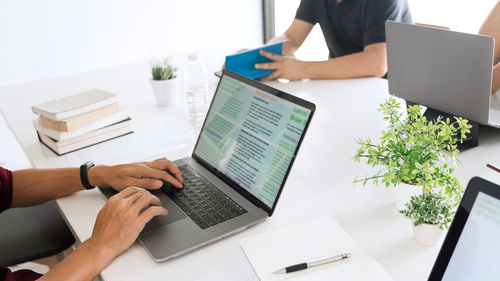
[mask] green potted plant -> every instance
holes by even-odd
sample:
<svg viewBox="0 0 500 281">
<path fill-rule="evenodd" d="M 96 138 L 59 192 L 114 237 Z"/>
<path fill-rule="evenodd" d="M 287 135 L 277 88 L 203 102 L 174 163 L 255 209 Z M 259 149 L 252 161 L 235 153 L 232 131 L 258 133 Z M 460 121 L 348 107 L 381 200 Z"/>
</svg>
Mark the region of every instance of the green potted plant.
<svg viewBox="0 0 500 281">
<path fill-rule="evenodd" d="M 152 77 L 150 81 L 151 86 L 157 102 L 157 106 L 168 106 L 179 102 L 181 98 L 178 92 L 179 88 L 179 79 L 177 73 L 177 68 L 170 63 L 168 58 L 163 58 L 165 59 L 151 61 L 151 71 Z"/>
<path fill-rule="evenodd" d="M 412 196 L 416 196 L 440 189 L 452 200 L 459 200 L 462 191 L 462 187 L 458 179 L 452 175 L 454 170 L 453 166 L 461 165 L 456 158 L 458 153 L 457 144 L 466 140 L 466 135 L 471 127 L 466 119 L 455 117 L 453 121 L 448 118 L 444 119 L 439 117 L 435 120 L 428 120 L 422 113 L 422 107 L 417 105 L 408 107 L 408 112 L 406 116 L 395 97 L 390 97 L 385 103 L 381 104 L 379 109 L 388 123 L 387 129 L 382 131 L 379 144 L 375 144 L 369 139 L 364 140 L 360 138 L 356 142 L 360 145 L 353 158 L 357 163 L 366 158 L 367 165 L 381 169 L 373 175 L 355 178 L 354 183 L 361 182 L 365 185 L 370 181 L 376 184 L 382 183 L 388 188 L 392 186 L 396 188 L 396 201 L 399 211 L 403 209 Z"/>
<path fill-rule="evenodd" d="M 410 200 L 406 205 L 406 209 L 400 211 L 402 214 L 413 222 L 414 239 L 419 243 L 425 246 L 431 246 L 435 245 L 442 235 L 443 231 L 448 228 L 453 218 L 458 201 L 454 198 L 450 198 L 441 192 L 437 191 L 429 191 L 417 196 L 412 196 Z"/>
</svg>

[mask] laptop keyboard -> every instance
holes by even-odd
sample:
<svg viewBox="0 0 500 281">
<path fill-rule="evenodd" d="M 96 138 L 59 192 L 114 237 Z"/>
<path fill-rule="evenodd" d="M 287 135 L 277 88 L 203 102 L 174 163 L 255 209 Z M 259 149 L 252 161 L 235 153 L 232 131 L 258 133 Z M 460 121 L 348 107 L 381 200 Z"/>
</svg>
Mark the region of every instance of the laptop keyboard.
<svg viewBox="0 0 500 281">
<path fill-rule="evenodd" d="M 245 209 L 201 176 L 196 174 L 188 165 L 184 165 L 177 168 L 182 172 L 184 181 L 184 189 L 177 189 L 173 192 L 167 194 L 200 228 L 205 229 L 239 216 L 248 212 Z"/>
</svg>

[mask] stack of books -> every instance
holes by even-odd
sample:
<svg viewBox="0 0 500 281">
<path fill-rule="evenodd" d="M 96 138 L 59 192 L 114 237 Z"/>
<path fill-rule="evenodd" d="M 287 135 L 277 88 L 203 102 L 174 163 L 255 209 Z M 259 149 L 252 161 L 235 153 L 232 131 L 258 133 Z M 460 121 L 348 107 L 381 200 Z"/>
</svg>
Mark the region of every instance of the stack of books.
<svg viewBox="0 0 500 281">
<path fill-rule="evenodd" d="M 131 120 L 126 111 L 120 110 L 116 94 L 98 90 L 92 90 L 85 92 L 69 96 L 31 107 L 33 112 L 39 116 L 32 122 L 37 132 L 39 140 L 58 155 L 62 155 L 77 150 L 134 132 L 133 131 Z"/>
</svg>

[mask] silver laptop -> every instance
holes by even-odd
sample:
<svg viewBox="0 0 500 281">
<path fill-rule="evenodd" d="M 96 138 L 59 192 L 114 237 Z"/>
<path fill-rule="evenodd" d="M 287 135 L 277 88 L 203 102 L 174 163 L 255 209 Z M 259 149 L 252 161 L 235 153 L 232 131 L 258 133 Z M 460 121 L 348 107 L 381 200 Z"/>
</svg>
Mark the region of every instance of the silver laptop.
<svg viewBox="0 0 500 281">
<path fill-rule="evenodd" d="M 408 101 L 426 106 L 450 114 L 463 117 L 481 124 L 500 127 L 500 98 L 496 96 L 491 97 L 494 41 L 491 37 L 464 33 L 430 27 L 387 21 L 386 26 L 389 92 Z"/>
<path fill-rule="evenodd" d="M 163 205 L 169 212 L 167 216 L 154 218 L 145 228 L 138 239 L 155 261 L 159 262 L 168 260 L 245 229 L 264 220 L 273 214 L 286 180 L 315 109 L 314 104 L 290 95 L 263 84 L 228 71 L 224 71 L 220 80 L 205 121 L 191 157 L 178 160 L 173 163 L 183 172 L 184 188 L 179 190 L 165 184 L 161 190 L 151 192 L 159 197 Z M 112 196 L 115 192 L 109 188 L 100 188 L 107 197 Z"/>
</svg>

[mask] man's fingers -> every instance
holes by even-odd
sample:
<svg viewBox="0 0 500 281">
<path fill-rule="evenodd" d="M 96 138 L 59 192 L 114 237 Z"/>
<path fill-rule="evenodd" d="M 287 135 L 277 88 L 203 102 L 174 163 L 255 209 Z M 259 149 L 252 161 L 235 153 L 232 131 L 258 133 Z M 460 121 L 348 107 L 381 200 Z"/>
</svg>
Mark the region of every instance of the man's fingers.
<svg viewBox="0 0 500 281">
<path fill-rule="evenodd" d="M 131 205 L 133 204 L 147 193 L 148 194 L 150 193 L 142 188 L 141 190 L 124 199 L 125 200 Z"/>
<path fill-rule="evenodd" d="M 183 180 L 182 175 L 179 169 L 169 160 L 165 158 L 161 158 L 163 159 L 158 159 L 152 162 L 146 163 L 146 165 L 152 168 L 158 169 L 161 170 L 168 170 L 168 172 L 172 175 L 181 183 L 183 183 Z"/>
<path fill-rule="evenodd" d="M 166 159 L 163 160 L 166 162 L 167 169 L 179 182 L 183 183 L 184 181 L 182 177 L 182 173 L 180 171 L 170 160 Z"/>
<path fill-rule="evenodd" d="M 145 225 L 148 222 L 154 217 L 160 215 L 166 215 L 169 213 L 168 212 L 165 208 L 158 206 L 152 206 L 150 207 L 140 214 L 138 218 L 141 224 L 141 225 Z"/>
<path fill-rule="evenodd" d="M 259 80 L 262 82 L 273 80 L 271 79 L 270 78 L 271 75 L 269 75 L 267 76 L 261 77 Z"/>
<path fill-rule="evenodd" d="M 277 64 L 279 63 L 263 63 L 259 64 L 255 64 L 255 68 L 258 69 L 277 69 L 279 65 Z"/>
<path fill-rule="evenodd" d="M 270 75 L 267 77 L 271 80 L 273 80 L 279 78 L 281 76 L 281 72 L 280 71 L 276 71 L 274 72 Z"/>
<path fill-rule="evenodd" d="M 261 78 L 261 81 L 268 81 L 273 80 L 279 78 L 281 73 L 277 71 L 276 71 L 271 74 L 267 76 Z"/>
<path fill-rule="evenodd" d="M 130 186 L 118 193 L 113 196 L 112 197 L 112 198 L 119 199 L 126 198 L 130 196 L 135 193 L 136 193 L 142 189 L 139 188 L 134 186 Z"/>
<path fill-rule="evenodd" d="M 183 187 L 181 182 L 168 173 L 167 171 L 158 169 L 151 168 L 146 165 L 142 166 L 140 166 L 137 170 L 137 177 L 144 178 L 162 179 L 170 183 L 176 187 L 178 188 L 182 188 Z M 161 183 L 158 187 L 157 185 L 152 186 L 148 186 L 148 187 L 152 187 L 161 188 Z"/>
<path fill-rule="evenodd" d="M 135 201 L 131 207 L 132 208 L 136 211 L 138 212 L 149 206 L 161 206 L 161 202 L 160 202 L 159 198 L 149 193 L 145 194 L 143 194 Z"/>
<path fill-rule="evenodd" d="M 177 188 L 183 188 L 183 184 L 178 180 L 169 174 L 167 173 L 161 178 L 164 180 L 170 183 L 176 187 Z"/>
<path fill-rule="evenodd" d="M 131 178 L 130 181 L 131 184 L 145 189 L 157 189 L 161 188 L 163 184 L 161 180 L 154 179 L 148 178 Z"/>
<path fill-rule="evenodd" d="M 165 180 L 165 181 L 170 183 L 177 188 L 183 188 L 183 184 L 178 180 L 168 173 L 163 171 L 161 172 L 163 173 L 158 174 L 158 177 L 155 176 L 155 178 L 157 178 Z"/>
<path fill-rule="evenodd" d="M 274 61 L 277 61 L 281 59 L 283 57 L 280 55 L 265 51 L 266 50 L 261 50 L 260 49 L 259 54 L 265 57 Z"/>
</svg>

